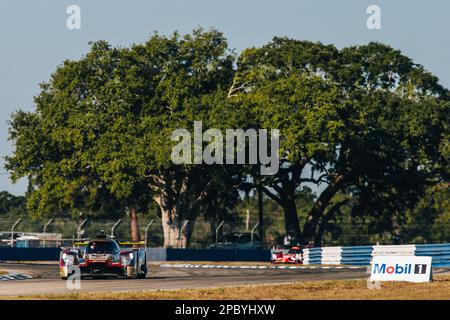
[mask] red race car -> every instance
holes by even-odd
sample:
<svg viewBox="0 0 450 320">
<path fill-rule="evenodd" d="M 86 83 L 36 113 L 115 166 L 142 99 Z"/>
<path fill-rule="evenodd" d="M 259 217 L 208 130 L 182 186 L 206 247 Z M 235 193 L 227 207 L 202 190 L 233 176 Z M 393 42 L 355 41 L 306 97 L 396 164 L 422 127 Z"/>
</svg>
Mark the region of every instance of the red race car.
<svg viewBox="0 0 450 320">
<path fill-rule="evenodd" d="M 272 263 L 277 264 L 285 263 L 288 264 L 302 264 L 303 262 L 303 256 L 301 247 L 297 246 L 295 246 L 290 248 L 288 252 L 278 251 L 274 251 L 272 255 Z"/>
</svg>

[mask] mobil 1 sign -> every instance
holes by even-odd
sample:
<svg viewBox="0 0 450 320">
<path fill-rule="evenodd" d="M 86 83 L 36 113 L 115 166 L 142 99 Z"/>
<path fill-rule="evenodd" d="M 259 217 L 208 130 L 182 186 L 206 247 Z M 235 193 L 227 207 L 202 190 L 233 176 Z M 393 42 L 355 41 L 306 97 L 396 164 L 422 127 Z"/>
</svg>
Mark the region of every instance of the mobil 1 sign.
<svg viewBox="0 0 450 320">
<path fill-rule="evenodd" d="M 420 282 L 427 282 L 431 281 L 432 275 L 432 257 L 404 256 L 375 256 L 372 261 L 370 281 L 397 281 Z"/>
</svg>

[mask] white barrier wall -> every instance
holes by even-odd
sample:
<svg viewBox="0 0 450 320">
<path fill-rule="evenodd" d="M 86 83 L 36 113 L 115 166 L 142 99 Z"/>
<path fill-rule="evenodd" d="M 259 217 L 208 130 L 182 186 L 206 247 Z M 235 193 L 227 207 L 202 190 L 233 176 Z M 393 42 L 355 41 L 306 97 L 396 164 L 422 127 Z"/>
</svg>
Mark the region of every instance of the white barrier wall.
<svg viewBox="0 0 450 320">
<path fill-rule="evenodd" d="M 380 245 L 376 246 L 372 246 L 372 256 L 381 256 L 385 255 L 398 256 L 414 256 L 416 247 L 415 245 Z"/>
<path fill-rule="evenodd" d="M 326 247 L 322 248 L 322 264 L 333 265 L 339 265 L 341 264 L 342 256 L 342 251 L 343 251 L 342 247 Z"/>
<path fill-rule="evenodd" d="M 337 264 L 360 265 L 369 265 L 373 257 L 380 256 L 431 256 L 433 260 L 433 267 L 450 267 L 450 244 L 427 244 L 423 245 L 387 245 L 365 246 L 343 247 L 328 247 L 308 248 L 303 250 L 303 264 L 310 264 L 335 265 Z"/>
</svg>

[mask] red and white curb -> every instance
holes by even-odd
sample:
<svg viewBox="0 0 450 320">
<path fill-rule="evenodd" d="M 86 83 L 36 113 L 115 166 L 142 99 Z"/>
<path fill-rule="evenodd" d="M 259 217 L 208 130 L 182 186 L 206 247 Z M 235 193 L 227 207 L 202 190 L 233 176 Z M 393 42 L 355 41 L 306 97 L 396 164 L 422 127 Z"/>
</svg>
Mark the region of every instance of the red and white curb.
<svg viewBox="0 0 450 320">
<path fill-rule="evenodd" d="M 6 281 L 17 280 L 21 280 L 32 279 L 32 276 L 31 276 L 27 274 L 9 273 L 5 275 L 0 275 L 0 281 Z"/>
<path fill-rule="evenodd" d="M 367 267 L 361 266 L 306 266 L 304 265 L 300 266 L 278 265 L 271 266 L 259 265 L 261 266 L 255 265 L 220 265 L 192 264 L 161 264 L 160 267 L 163 268 L 190 268 L 199 269 L 197 268 L 206 269 L 288 269 L 307 270 L 311 269 L 328 270 L 336 270 L 359 269 L 367 269 Z"/>
</svg>

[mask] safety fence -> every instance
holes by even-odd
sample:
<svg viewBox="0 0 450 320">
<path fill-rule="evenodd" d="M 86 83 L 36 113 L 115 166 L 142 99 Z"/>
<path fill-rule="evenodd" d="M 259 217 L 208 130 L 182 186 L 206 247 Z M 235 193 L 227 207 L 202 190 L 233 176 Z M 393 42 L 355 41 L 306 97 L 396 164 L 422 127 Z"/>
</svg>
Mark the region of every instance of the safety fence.
<svg viewBox="0 0 450 320">
<path fill-rule="evenodd" d="M 68 218 L 58 217 L 33 220 L 25 215 L 21 219 L 0 217 L 0 247 L 47 248 L 71 245 L 76 239 L 87 238 L 93 238 L 103 230 L 106 234 L 117 239 L 125 240 L 130 238 L 130 220 L 128 215 L 121 216 L 114 219 L 107 219 L 91 217 L 86 219 L 84 215 L 76 218 Z M 296 243 L 293 239 L 290 244 L 286 236 L 284 214 L 267 207 L 264 212 L 264 237 L 260 237 L 258 212 L 254 210 L 238 210 L 235 217 L 230 217 L 225 220 L 219 219 L 207 219 L 199 217 L 192 221 L 187 220 L 179 221 L 181 227 L 192 232 L 189 243 L 188 248 L 193 249 L 207 249 L 220 247 L 231 239 L 235 239 L 234 248 L 249 248 L 258 249 L 262 247 L 267 249 Z M 332 226 L 333 232 L 324 232 L 322 246 L 370 246 L 375 243 L 385 245 L 409 243 L 413 244 L 430 243 L 450 243 L 450 222 L 440 223 L 433 227 L 424 227 L 418 224 L 409 224 L 407 228 L 394 238 L 392 232 L 376 232 L 363 222 L 353 222 L 343 221 Z M 142 241 L 146 239 L 148 247 L 161 247 L 170 242 L 164 240 L 164 234 L 161 219 L 153 214 L 138 214 L 139 228 Z M 171 248 L 184 248 L 183 240 L 179 239 L 171 239 L 170 244 Z M 306 217 L 299 217 L 301 226 L 306 222 Z M 236 234 L 245 238 L 237 240 Z M 253 238 L 253 243 L 244 239 Z"/>
<path fill-rule="evenodd" d="M 426 244 L 424 245 L 384 245 L 368 246 L 346 247 L 325 247 L 304 249 L 303 254 L 304 264 L 341 265 L 370 265 L 373 256 L 432 256 L 433 267 L 450 267 L 450 244 Z"/>
</svg>

